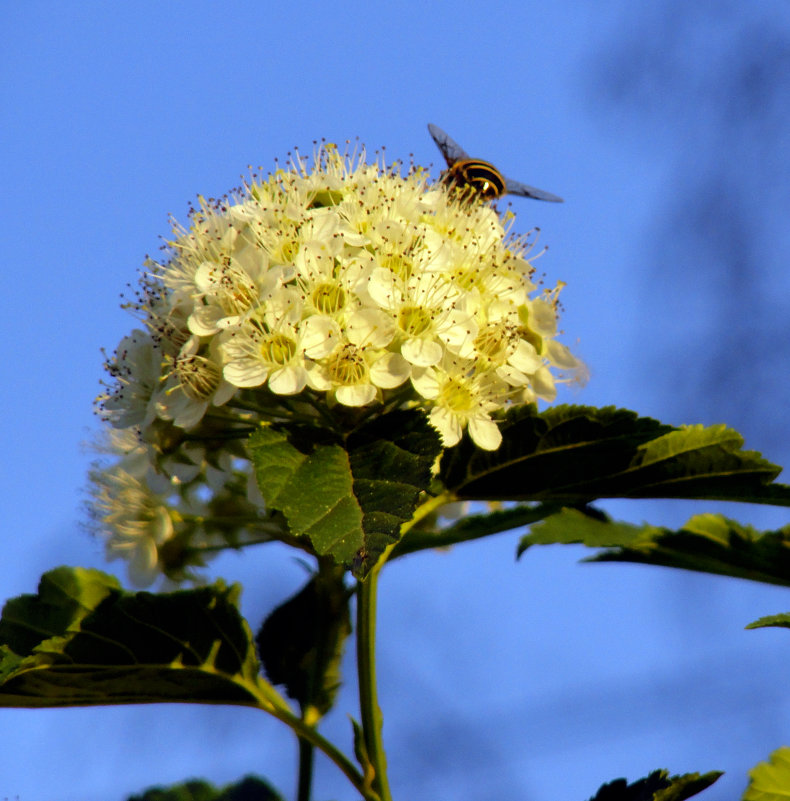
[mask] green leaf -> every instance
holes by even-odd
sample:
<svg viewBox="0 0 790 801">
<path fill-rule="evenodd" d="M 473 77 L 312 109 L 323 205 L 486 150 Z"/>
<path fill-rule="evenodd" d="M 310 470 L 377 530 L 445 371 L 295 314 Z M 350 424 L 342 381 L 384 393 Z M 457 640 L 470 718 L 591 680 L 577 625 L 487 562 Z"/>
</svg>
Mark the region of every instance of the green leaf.
<svg viewBox="0 0 790 801">
<path fill-rule="evenodd" d="M 287 694 L 299 703 L 304 712 L 310 706 L 324 716 L 332 706 L 340 683 L 340 664 L 345 640 L 352 631 L 348 606 L 349 594 L 343 583 L 343 574 L 336 568 L 323 570 L 313 576 L 303 589 L 272 612 L 265 620 L 256 638 L 259 654 L 267 677 L 272 684 L 286 685 Z"/>
<path fill-rule="evenodd" d="M 260 676 L 251 634 L 237 607 L 239 586 L 226 587 L 221 583 L 199 589 L 156 595 L 147 592 L 129 593 L 121 590 L 115 578 L 95 570 L 61 567 L 43 575 L 37 595 L 24 595 L 6 602 L 0 622 L 0 706 L 37 707 L 160 702 L 192 702 L 237 704 L 271 709 L 271 689 Z"/>
<path fill-rule="evenodd" d="M 659 791 L 654 794 L 653 801 L 683 801 L 703 791 L 713 784 L 724 773 L 721 771 L 711 771 L 704 774 L 694 773 L 671 777 L 669 786 Z"/>
<path fill-rule="evenodd" d="M 402 523 L 411 519 L 421 496 L 430 486 L 432 466 L 441 449 L 440 439 L 421 411 L 394 411 L 365 424 L 342 438 L 333 438 L 328 431 L 289 426 L 267 426 L 251 435 L 249 446 L 258 484 L 268 508 L 282 511 L 294 536 L 308 538 L 317 555 L 331 555 L 337 563 L 353 568 L 356 575 L 364 577 L 386 547 L 398 540 Z"/>
<path fill-rule="evenodd" d="M 711 785 L 721 776 L 721 772 L 711 772 L 701 775 L 696 773 L 670 777 L 667 770 L 656 770 L 647 776 L 630 784 L 623 777 L 603 785 L 590 801 L 684 801 Z"/>
<path fill-rule="evenodd" d="M 783 586 L 790 586 L 790 526 L 775 531 L 759 532 L 753 528 L 714 514 L 703 514 L 692 517 L 678 532 L 644 526 L 645 536 L 626 546 L 594 556 L 591 561 L 623 561 L 666 566 L 741 578 Z"/>
<path fill-rule="evenodd" d="M 168 787 L 152 787 L 141 794 L 129 797 L 126 801 L 282 801 L 282 797 L 266 782 L 255 777 L 249 776 L 236 783 L 230 784 L 222 788 L 217 788 L 204 780 L 192 780 Z"/>
<path fill-rule="evenodd" d="M 441 480 L 460 499 L 478 500 L 559 501 L 568 504 L 586 503 L 597 498 L 679 498 L 712 499 L 790 505 L 790 487 L 770 484 L 782 469 L 766 461 L 756 452 L 741 450 L 742 436 L 722 425 L 673 428 L 623 409 L 557 406 L 539 414 L 533 406 L 509 411 L 501 427 L 504 441 L 497 451 L 489 452 L 476 449 L 467 437 L 446 453 L 441 465 Z"/>
<path fill-rule="evenodd" d="M 766 627 L 781 627 L 790 628 L 790 613 L 784 613 L 771 616 L 765 616 L 747 625 L 745 628 L 750 629 L 754 629 Z"/>
<path fill-rule="evenodd" d="M 652 535 L 663 532 L 663 529 L 646 525 L 639 526 L 623 522 L 613 521 L 597 510 L 591 511 L 590 506 L 580 508 L 564 508 L 560 511 L 533 525 L 528 533 L 520 541 L 518 549 L 519 556 L 530 547 L 534 545 L 565 544 L 583 544 L 589 547 L 604 547 L 627 546 L 643 538 L 647 539 Z"/>
<path fill-rule="evenodd" d="M 760 532 L 719 515 L 703 514 L 693 517 L 677 531 L 645 524 L 640 526 L 610 520 L 604 516 L 591 516 L 577 509 L 564 509 L 562 512 L 534 525 L 529 533 L 520 540 L 519 555 L 533 545 L 578 543 L 591 547 L 611 548 L 586 560 L 594 562 L 632 562 L 677 568 L 747 579 L 782 586 L 790 586 L 790 525 L 776 531 Z"/>
<path fill-rule="evenodd" d="M 784 746 L 771 753 L 770 762 L 760 762 L 749 773 L 751 780 L 743 796 L 742 801 L 788 801 L 790 797 L 790 747 Z"/>
</svg>

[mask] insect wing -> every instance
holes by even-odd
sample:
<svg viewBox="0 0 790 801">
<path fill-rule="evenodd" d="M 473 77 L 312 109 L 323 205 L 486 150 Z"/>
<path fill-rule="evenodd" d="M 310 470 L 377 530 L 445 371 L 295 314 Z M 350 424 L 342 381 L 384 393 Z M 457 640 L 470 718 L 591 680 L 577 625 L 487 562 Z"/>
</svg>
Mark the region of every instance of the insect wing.
<svg viewBox="0 0 790 801">
<path fill-rule="evenodd" d="M 428 124 L 429 132 L 442 153 L 449 167 L 460 161 L 473 161 L 467 152 L 444 131 L 434 124 Z M 563 202 L 562 198 L 556 195 L 510 179 L 505 178 L 505 189 L 506 193 L 549 202 Z M 495 170 L 493 165 L 488 165 Z"/>
<path fill-rule="evenodd" d="M 506 193 L 551 202 L 563 202 L 563 198 L 556 195 L 525 184 L 506 178 Z"/>
<path fill-rule="evenodd" d="M 428 124 L 428 129 L 430 134 L 442 153 L 448 165 L 452 166 L 455 162 L 471 158 L 449 135 L 436 125 L 432 124 Z"/>
</svg>

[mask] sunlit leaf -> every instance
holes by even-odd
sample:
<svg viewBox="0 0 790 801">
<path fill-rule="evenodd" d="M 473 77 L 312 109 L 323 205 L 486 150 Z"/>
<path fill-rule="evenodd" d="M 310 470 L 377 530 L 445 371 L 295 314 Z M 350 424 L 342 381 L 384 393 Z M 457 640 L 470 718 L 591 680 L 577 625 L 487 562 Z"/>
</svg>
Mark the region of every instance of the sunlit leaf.
<svg viewBox="0 0 790 801">
<path fill-rule="evenodd" d="M 268 507 L 283 512 L 294 535 L 308 538 L 317 555 L 330 555 L 339 563 L 353 568 L 357 575 L 364 576 L 385 548 L 399 539 L 401 524 L 411 518 L 423 492 L 430 486 L 432 465 L 441 449 L 439 437 L 419 411 L 397 411 L 376 419 L 342 438 L 333 439 L 313 429 L 278 426 L 263 427 L 250 438 L 249 446 L 259 486 Z"/>
<path fill-rule="evenodd" d="M 781 627 L 790 628 L 790 613 L 785 613 L 763 617 L 747 625 L 745 628 L 750 629 L 754 629 L 768 627 Z"/>
<path fill-rule="evenodd" d="M 719 771 L 712 771 L 704 774 L 694 773 L 680 775 L 671 777 L 669 786 L 657 791 L 653 797 L 653 801 L 683 801 L 703 791 L 716 782 L 723 772 Z"/>
<path fill-rule="evenodd" d="M 566 508 L 532 525 L 529 532 L 520 541 L 518 551 L 519 556 L 533 545 L 568 544 L 583 544 L 589 547 L 604 547 L 625 546 L 665 531 L 659 528 L 645 525 L 641 526 L 611 520 L 602 512 L 591 513 L 588 506 L 581 508 Z"/>
<path fill-rule="evenodd" d="M 771 753 L 769 762 L 759 762 L 749 773 L 751 780 L 743 796 L 743 801 L 788 801 L 790 797 L 790 747 L 784 746 Z"/>
<path fill-rule="evenodd" d="M 688 498 L 730 500 L 790 506 L 790 487 L 771 484 L 781 469 L 763 459 L 757 452 L 740 450 L 744 442 L 739 434 L 721 425 L 708 427 L 690 426 L 676 429 L 626 410 L 559 405 L 539 414 L 533 406 L 509 412 L 502 425 L 503 443 L 496 452 L 481 451 L 467 438 L 446 453 L 441 466 L 441 480 L 459 499 L 537 501 L 560 501 L 567 504 L 586 503 L 597 498 Z"/>
<path fill-rule="evenodd" d="M 193 702 L 238 704 L 268 708 L 267 692 L 272 690 L 261 677 L 251 634 L 237 607 L 239 586 L 226 587 L 220 582 L 208 587 L 157 595 L 145 592 L 130 593 L 121 590 L 115 578 L 94 570 L 60 567 L 43 575 L 37 595 L 24 595 L 6 602 L 0 622 L 0 706 L 36 707 L 159 702 Z"/>
</svg>

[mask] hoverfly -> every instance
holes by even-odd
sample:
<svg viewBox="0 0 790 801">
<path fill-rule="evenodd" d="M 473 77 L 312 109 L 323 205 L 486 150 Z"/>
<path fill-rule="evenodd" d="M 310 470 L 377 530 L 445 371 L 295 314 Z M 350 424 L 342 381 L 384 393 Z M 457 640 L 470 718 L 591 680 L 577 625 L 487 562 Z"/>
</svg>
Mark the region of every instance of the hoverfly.
<svg viewBox="0 0 790 801">
<path fill-rule="evenodd" d="M 552 202 L 563 202 L 562 198 L 553 194 L 507 178 L 490 162 L 470 157 L 452 138 L 436 125 L 428 124 L 428 130 L 446 160 L 448 168 L 443 175 L 443 180 L 447 185 L 470 189 L 484 201 L 493 200 L 507 194 L 512 194 Z"/>
</svg>

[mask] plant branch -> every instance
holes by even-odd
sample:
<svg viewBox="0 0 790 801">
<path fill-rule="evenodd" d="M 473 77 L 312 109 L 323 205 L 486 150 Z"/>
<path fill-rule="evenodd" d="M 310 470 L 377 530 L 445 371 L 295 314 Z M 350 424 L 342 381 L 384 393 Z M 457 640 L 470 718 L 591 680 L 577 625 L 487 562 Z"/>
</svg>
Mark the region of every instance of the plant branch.
<svg viewBox="0 0 790 801">
<path fill-rule="evenodd" d="M 273 687 L 263 685 L 266 691 L 261 697 L 261 708 L 268 712 L 291 728 L 300 740 L 300 761 L 302 756 L 301 740 L 322 751 L 340 769 L 360 795 L 367 801 L 380 801 L 376 794 L 367 786 L 361 774 L 347 757 L 332 743 L 321 735 L 313 725 L 294 714 L 287 703 Z"/>
</svg>

